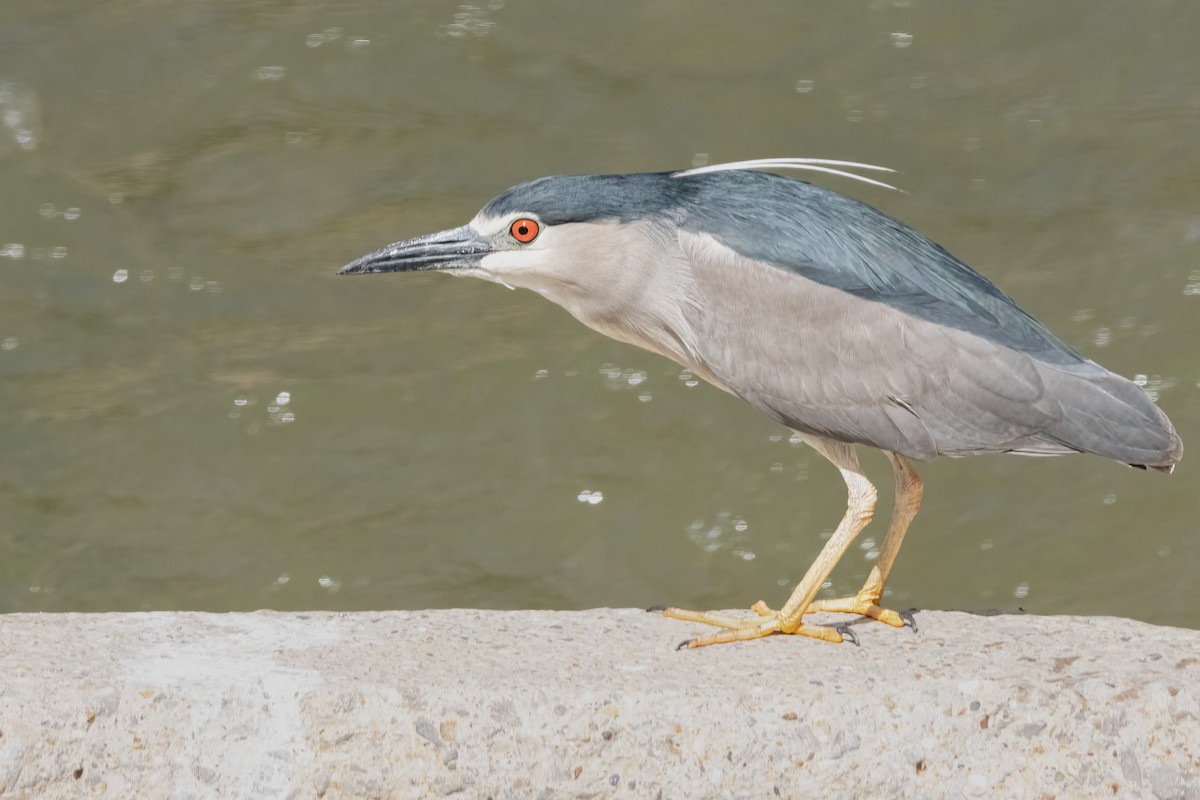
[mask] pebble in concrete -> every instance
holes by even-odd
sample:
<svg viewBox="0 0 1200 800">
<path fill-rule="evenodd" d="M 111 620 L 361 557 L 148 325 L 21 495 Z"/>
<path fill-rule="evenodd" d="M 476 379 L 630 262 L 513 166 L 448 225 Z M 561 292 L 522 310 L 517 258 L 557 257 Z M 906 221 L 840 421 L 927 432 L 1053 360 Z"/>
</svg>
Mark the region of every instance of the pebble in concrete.
<svg viewBox="0 0 1200 800">
<path fill-rule="evenodd" d="M 857 626 L 861 648 L 788 636 L 676 653 L 674 644 L 700 631 L 696 626 L 637 611 L 521 612 L 451 610 L 418 612 L 211 615 L 195 613 L 0 616 L 0 798 L 149 797 L 198 798 L 602 798 L 1113 797 L 1200 798 L 1200 633 L 1114 619 L 920 613 L 918 635 L 872 623 Z"/>
</svg>

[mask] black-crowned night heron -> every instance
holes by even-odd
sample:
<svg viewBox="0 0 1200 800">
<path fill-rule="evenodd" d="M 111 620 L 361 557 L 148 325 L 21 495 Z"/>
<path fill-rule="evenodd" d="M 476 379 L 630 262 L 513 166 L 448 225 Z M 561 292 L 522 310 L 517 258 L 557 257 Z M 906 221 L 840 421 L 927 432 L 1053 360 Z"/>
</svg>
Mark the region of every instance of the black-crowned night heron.
<svg viewBox="0 0 1200 800">
<path fill-rule="evenodd" d="M 847 629 L 803 622 L 804 615 L 815 611 L 864 615 L 898 627 L 907 620 L 880 605 L 883 589 L 906 530 L 921 504 L 922 484 L 911 462 L 986 453 L 1041 455 L 1092 453 L 1136 466 L 1170 472 L 1182 454 L 1182 442 L 1165 415 L 1137 385 L 1107 370 L 1064 344 L 980 274 L 916 231 L 868 205 L 811 184 L 752 169 L 807 169 L 846 175 L 839 167 L 882 168 L 820 159 L 773 159 L 658 173 L 547 177 L 513 187 L 488 203 L 467 225 L 390 245 L 344 266 L 340 274 L 438 270 L 535 290 L 599 332 L 669 358 L 791 429 L 838 468 L 849 490 L 846 514 L 786 603 L 776 612 L 759 600 L 751 617 L 667 608 L 666 616 L 722 627 L 722 631 L 683 644 L 693 647 L 787 632 L 839 643 Z M 862 589 L 852 598 L 813 600 L 852 540 L 872 518 L 878 492 L 860 469 L 855 444 L 882 449 L 895 470 L 896 503 L 879 555 Z"/>
</svg>

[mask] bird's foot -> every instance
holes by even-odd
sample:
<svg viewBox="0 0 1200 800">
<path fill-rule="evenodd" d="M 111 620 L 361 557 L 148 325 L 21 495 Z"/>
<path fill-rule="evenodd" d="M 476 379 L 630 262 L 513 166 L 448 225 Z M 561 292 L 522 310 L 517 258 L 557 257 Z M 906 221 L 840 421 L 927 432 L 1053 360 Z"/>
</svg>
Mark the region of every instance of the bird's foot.
<svg viewBox="0 0 1200 800">
<path fill-rule="evenodd" d="M 675 608 L 651 609 L 660 610 L 664 616 L 685 621 L 707 624 L 725 629 L 712 635 L 686 640 L 679 645 L 678 649 L 692 649 L 709 645 L 754 639 L 776 634 L 794 634 L 812 637 L 835 643 L 843 642 L 843 633 L 850 633 L 845 629 L 798 622 L 788 625 L 779 613 L 770 609 L 760 600 L 752 608 L 755 616 L 738 616 L 716 611 L 693 611 Z"/>
<path fill-rule="evenodd" d="M 808 606 L 805 613 L 823 612 L 856 614 L 880 621 L 895 627 L 911 627 L 914 633 L 918 630 L 911 610 L 898 612 L 880 607 L 878 602 L 881 596 L 877 593 L 863 591 L 852 597 L 815 600 Z M 763 609 L 754 608 L 760 613 Z"/>
</svg>

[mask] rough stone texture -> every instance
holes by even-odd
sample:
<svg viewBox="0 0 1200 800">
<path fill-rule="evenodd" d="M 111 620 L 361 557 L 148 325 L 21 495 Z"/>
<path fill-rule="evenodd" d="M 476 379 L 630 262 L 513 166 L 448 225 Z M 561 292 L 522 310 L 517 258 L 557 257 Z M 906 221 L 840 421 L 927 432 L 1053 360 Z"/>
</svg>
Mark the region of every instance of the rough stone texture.
<svg viewBox="0 0 1200 800">
<path fill-rule="evenodd" d="M 1056 797 L 1200 798 L 1200 633 L 1113 619 L 920 613 L 918 634 L 870 623 L 857 626 L 861 648 L 787 636 L 678 653 L 672 648 L 700 628 L 638 611 L 516 612 L 451 610 L 387 613 L 0 615 L 0 798 L 112 797 L 411 798 L 452 795 L 474 798 Z"/>
</svg>

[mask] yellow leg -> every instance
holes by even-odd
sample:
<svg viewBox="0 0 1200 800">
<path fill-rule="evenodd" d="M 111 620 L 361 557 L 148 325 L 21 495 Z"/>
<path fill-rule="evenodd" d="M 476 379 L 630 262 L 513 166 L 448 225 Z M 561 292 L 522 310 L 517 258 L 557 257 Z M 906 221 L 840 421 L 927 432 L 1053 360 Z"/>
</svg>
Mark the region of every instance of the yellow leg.
<svg viewBox="0 0 1200 800">
<path fill-rule="evenodd" d="M 683 620 L 715 625 L 727 629 L 716 634 L 687 641 L 681 647 L 693 648 L 713 644 L 757 638 L 775 633 L 803 635 L 841 643 L 843 636 L 838 630 L 830 627 L 803 623 L 802 619 L 817 592 L 853 540 L 872 518 L 877 495 L 876 490 L 861 471 L 855 451 L 851 445 L 806 435 L 805 440 L 839 469 L 848 488 L 847 510 L 841 522 L 793 592 L 786 604 L 776 613 L 760 602 L 755 604 L 755 610 L 765 610 L 754 617 L 735 617 L 717 612 L 701 612 L 670 608 L 663 610 L 665 616 Z"/>
<path fill-rule="evenodd" d="M 808 612 L 838 612 L 864 615 L 897 627 L 909 624 L 915 627 L 910 614 L 901 614 L 878 605 L 883 593 L 884 586 L 908 527 L 919 509 L 923 493 L 923 484 L 907 459 L 900 455 L 887 452 L 887 456 L 891 462 L 894 470 L 896 499 L 893 514 L 877 560 L 864 585 L 854 597 L 814 601 L 808 608 Z"/>
</svg>

